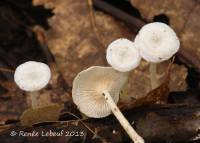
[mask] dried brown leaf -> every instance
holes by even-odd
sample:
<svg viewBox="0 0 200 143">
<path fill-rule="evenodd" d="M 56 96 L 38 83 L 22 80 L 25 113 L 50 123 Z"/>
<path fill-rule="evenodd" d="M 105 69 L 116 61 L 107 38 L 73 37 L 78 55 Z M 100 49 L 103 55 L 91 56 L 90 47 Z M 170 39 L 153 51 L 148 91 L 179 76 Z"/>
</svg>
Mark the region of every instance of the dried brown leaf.
<svg viewBox="0 0 200 143">
<path fill-rule="evenodd" d="M 160 102 L 166 102 L 166 101 L 168 97 L 169 91 L 168 82 L 164 82 L 164 83 L 160 85 L 160 86 L 153 90 L 152 90 L 148 93 L 136 99 L 131 101 L 131 100 L 125 103 L 119 103 L 119 106 L 121 110 L 129 109 L 141 106 L 154 104 L 155 103 L 159 101 Z"/>
<path fill-rule="evenodd" d="M 20 118 L 20 123 L 21 121 L 22 126 L 32 126 L 33 124 L 42 123 L 40 122 L 45 122 L 58 121 L 60 113 L 60 111 L 65 107 L 62 105 L 57 104 L 54 104 L 47 106 L 34 109 L 30 108 L 24 111 Z"/>
<path fill-rule="evenodd" d="M 129 78 L 128 91 L 128 93 L 131 97 L 136 99 L 141 97 L 145 95 L 152 90 L 151 87 L 150 77 L 149 68 L 149 63 L 142 61 L 140 65 L 137 69 L 132 72 Z M 170 92 L 175 91 L 185 91 L 187 88 L 186 78 L 187 76 L 187 68 L 181 65 L 173 64 L 171 69 L 169 85 Z M 169 64 L 169 62 L 166 62 L 158 64 L 157 69 L 157 78 L 159 79 L 160 83 L 161 84 L 162 84 L 166 77 L 165 78 L 167 68 Z"/>
</svg>

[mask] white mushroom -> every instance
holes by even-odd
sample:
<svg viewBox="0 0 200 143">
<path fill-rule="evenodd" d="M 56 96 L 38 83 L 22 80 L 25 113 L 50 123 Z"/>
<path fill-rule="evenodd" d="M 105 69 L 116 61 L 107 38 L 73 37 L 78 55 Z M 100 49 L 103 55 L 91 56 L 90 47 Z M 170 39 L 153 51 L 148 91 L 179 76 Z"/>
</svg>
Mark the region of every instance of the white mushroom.
<svg viewBox="0 0 200 143">
<path fill-rule="evenodd" d="M 141 57 L 138 50 L 135 46 L 134 43 L 127 39 L 125 39 L 121 38 L 114 41 L 108 46 L 107 51 L 106 58 L 108 63 L 115 69 L 122 72 L 126 72 L 131 70 L 135 68 L 139 65 L 141 58 Z"/>
<path fill-rule="evenodd" d="M 179 40 L 176 34 L 172 28 L 167 25 L 163 23 L 157 22 L 152 22 L 154 23 L 147 24 L 141 28 L 141 29 L 135 39 L 135 44 L 137 48 L 138 48 L 141 55 L 144 59 L 153 64 L 150 64 L 150 68 L 151 78 L 152 88 L 154 88 L 158 86 L 158 82 L 155 76 L 156 76 L 156 65 L 152 63 L 158 63 L 169 59 L 179 50 L 180 44 Z"/>
<path fill-rule="evenodd" d="M 74 102 L 77 106 L 81 112 L 90 117 L 96 118 L 100 118 L 105 117 L 111 114 L 111 110 L 121 124 L 122 126 L 133 141 L 137 143 L 143 143 L 144 141 L 136 132 L 129 123 L 120 111 L 116 105 L 119 99 L 119 95 L 121 90 L 122 90 L 123 85 L 127 82 L 128 78 L 128 73 L 126 72 L 121 72 L 117 71 L 110 67 L 105 67 L 95 66 L 87 69 L 79 73 L 73 81 L 72 96 Z"/>
<path fill-rule="evenodd" d="M 47 85 L 51 77 L 51 73 L 50 68 L 46 64 L 39 62 L 32 61 L 28 61 L 18 66 L 15 71 L 14 75 L 14 79 L 16 83 L 19 87 L 21 89 L 28 92 L 31 96 L 32 102 L 32 107 L 35 108 L 37 107 L 37 98 L 39 94 L 38 91 L 43 88 Z"/>
</svg>

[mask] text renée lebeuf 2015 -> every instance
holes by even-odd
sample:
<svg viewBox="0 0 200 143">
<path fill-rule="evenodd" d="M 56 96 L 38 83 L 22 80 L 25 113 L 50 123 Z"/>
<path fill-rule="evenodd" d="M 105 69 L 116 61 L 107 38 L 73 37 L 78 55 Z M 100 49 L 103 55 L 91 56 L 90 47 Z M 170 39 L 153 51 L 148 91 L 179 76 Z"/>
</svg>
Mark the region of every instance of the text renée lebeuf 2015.
<svg viewBox="0 0 200 143">
<path fill-rule="evenodd" d="M 23 131 L 18 131 L 18 136 L 33 136 L 31 137 L 37 136 L 35 137 L 40 136 L 45 136 L 43 137 L 48 136 L 84 136 L 84 132 L 82 131 L 64 131 L 66 130 L 54 131 L 50 130 L 46 131 L 36 131 L 34 130 L 29 132 Z"/>
</svg>

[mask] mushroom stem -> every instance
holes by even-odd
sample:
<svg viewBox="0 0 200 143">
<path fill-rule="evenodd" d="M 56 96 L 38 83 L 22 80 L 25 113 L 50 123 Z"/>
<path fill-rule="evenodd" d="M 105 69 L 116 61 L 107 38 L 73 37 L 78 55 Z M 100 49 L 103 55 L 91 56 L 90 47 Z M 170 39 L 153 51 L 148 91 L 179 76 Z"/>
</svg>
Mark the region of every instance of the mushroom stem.
<svg viewBox="0 0 200 143">
<path fill-rule="evenodd" d="M 144 139 L 140 136 L 137 133 L 132 127 L 125 117 L 123 115 L 113 100 L 109 92 L 108 91 L 104 91 L 103 94 L 104 97 L 107 103 L 110 107 L 113 113 L 120 123 L 129 136 L 132 140 L 133 141 L 135 142 L 133 143 L 144 143 Z"/>
<path fill-rule="evenodd" d="M 38 91 L 33 91 L 35 92 L 31 92 L 29 93 L 31 97 L 32 107 L 33 109 L 37 108 L 38 105 L 37 100 L 39 95 Z"/>
<path fill-rule="evenodd" d="M 150 63 L 150 67 L 149 68 L 150 74 L 151 88 L 154 89 L 157 87 L 158 87 L 159 83 L 159 82 L 156 76 L 157 74 L 157 64 L 155 63 Z"/>
</svg>

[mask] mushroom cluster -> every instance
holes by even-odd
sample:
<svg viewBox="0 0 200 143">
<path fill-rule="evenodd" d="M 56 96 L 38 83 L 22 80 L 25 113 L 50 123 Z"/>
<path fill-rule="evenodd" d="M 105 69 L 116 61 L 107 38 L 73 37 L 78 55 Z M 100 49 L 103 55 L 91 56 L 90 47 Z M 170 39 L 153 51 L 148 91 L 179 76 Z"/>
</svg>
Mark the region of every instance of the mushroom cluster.
<svg viewBox="0 0 200 143">
<path fill-rule="evenodd" d="M 108 46 L 106 58 L 108 62 L 112 67 L 98 67 L 100 66 L 91 67 L 79 73 L 75 78 L 73 82 L 72 97 L 74 102 L 77 106 L 80 111 L 89 117 L 98 118 L 102 118 L 107 116 L 113 113 L 119 122 L 130 137 L 135 143 L 144 143 L 143 138 L 137 134 L 137 133 L 124 116 L 116 105 L 119 99 L 119 95 L 122 89 L 126 82 L 127 84 L 129 72 L 134 69 L 139 65 L 141 58 L 139 51 L 135 46 L 133 42 L 127 39 L 122 38 L 114 41 Z"/>
<path fill-rule="evenodd" d="M 119 95 L 123 87 L 128 80 L 129 73 L 139 65 L 142 58 L 149 62 L 150 62 L 150 66 L 151 80 L 152 88 L 155 88 L 158 84 L 156 77 L 156 64 L 169 59 L 179 50 L 180 44 L 179 40 L 172 28 L 163 23 L 155 22 L 146 25 L 142 27 L 138 34 L 133 42 L 127 39 L 122 38 L 114 41 L 108 46 L 106 53 L 106 58 L 108 63 L 112 67 L 106 67 L 94 66 L 82 71 L 78 73 L 73 82 L 72 97 L 74 102 L 82 113 L 89 117 L 98 118 L 102 118 L 107 116 L 113 113 L 132 140 L 136 143 L 144 143 L 143 138 L 139 135 L 137 133 L 120 111 L 116 104 L 119 100 Z M 38 91 L 45 87 L 48 83 L 51 77 L 51 73 L 50 68 L 46 64 L 38 62 L 33 61 L 29 61 L 22 64 L 17 67 L 15 71 L 14 78 L 17 85 L 23 90 L 27 92 L 31 95 L 32 103 L 32 108 L 37 108 L 37 98 L 39 94 Z"/>
<path fill-rule="evenodd" d="M 72 97 L 74 102 L 77 106 L 80 111 L 89 117 L 98 118 L 102 118 L 107 116 L 113 113 L 132 140 L 136 143 L 143 143 L 144 141 L 142 137 L 138 135 L 116 105 L 119 99 L 119 94 L 128 79 L 129 72 L 134 69 L 139 65 L 142 58 L 151 63 L 150 64 L 151 84 L 153 88 L 157 87 L 158 83 L 156 76 L 156 64 L 169 59 L 179 50 L 180 43 L 178 38 L 172 28 L 167 25 L 163 23 L 158 22 L 154 22 L 146 25 L 142 27 L 138 34 L 133 42 L 127 39 L 122 38 L 114 41 L 108 46 L 106 53 L 106 58 L 108 63 L 112 67 L 91 67 L 79 73 L 76 77 L 73 82 Z"/>
</svg>

